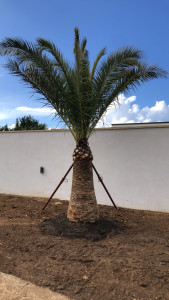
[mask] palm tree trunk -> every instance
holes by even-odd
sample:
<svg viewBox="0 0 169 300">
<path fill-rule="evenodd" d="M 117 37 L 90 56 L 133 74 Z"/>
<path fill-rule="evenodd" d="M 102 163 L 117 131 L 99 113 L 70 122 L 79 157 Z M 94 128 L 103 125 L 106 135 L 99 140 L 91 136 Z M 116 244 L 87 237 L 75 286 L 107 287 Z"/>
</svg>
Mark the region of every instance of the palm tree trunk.
<svg viewBox="0 0 169 300">
<path fill-rule="evenodd" d="M 67 216 L 69 220 L 75 222 L 79 221 L 86 222 L 94 222 L 98 220 L 99 216 L 97 203 L 94 189 L 93 178 L 92 159 L 93 157 L 90 150 L 90 155 L 83 155 L 79 158 L 74 158 L 73 174 L 72 187 L 71 196 L 68 209 Z M 77 151 L 77 148 L 74 150 Z"/>
</svg>

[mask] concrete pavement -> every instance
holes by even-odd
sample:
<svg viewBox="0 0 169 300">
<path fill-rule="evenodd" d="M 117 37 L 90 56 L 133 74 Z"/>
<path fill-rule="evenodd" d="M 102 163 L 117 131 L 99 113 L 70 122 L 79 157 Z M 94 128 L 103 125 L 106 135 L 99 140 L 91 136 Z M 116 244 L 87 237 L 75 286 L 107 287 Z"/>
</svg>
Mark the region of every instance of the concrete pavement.
<svg viewBox="0 0 169 300">
<path fill-rule="evenodd" d="M 47 299 L 54 300 L 71 300 L 65 296 L 58 293 L 53 292 L 46 288 L 39 287 L 29 282 L 20 279 L 12 275 L 5 274 L 0 272 L 0 300 L 49 300 Z"/>
</svg>

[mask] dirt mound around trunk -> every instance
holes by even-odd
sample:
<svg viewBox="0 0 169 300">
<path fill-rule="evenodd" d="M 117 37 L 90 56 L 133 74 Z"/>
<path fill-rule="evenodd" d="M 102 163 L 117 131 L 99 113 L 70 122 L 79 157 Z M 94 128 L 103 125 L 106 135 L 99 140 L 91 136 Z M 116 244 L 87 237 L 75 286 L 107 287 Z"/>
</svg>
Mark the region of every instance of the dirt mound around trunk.
<svg viewBox="0 0 169 300">
<path fill-rule="evenodd" d="M 107 237 L 107 236 L 111 236 L 115 235 L 119 233 L 123 230 L 123 225 L 119 222 L 116 221 L 111 218 L 106 217 L 102 217 L 97 221 L 93 223 L 87 223 L 79 222 L 75 223 L 68 220 L 65 214 L 62 214 L 49 219 L 44 220 L 44 222 L 40 224 L 40 227 L 43 234 L 66 237 L 71 238 L 81 238 L 92 241 L 98 241 L 103 239 Z"/>
</svg>

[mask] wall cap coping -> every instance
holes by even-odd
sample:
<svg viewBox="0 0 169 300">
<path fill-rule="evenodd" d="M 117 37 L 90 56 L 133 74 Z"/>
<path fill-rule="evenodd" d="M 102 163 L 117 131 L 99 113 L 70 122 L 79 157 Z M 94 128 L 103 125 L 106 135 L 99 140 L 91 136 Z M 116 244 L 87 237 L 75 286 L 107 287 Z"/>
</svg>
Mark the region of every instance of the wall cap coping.
<svg viewBox="0 0 169 300">
<path fill-rule="evenodd" d="M 135 129 L 139 129 L 158 128 L 169 128 L 169 122 L 154 122 L 150 123 L 134 123 L 116 124 L 112 124 L 112 126 L 111 127 L 107 127 L 95 128 L 95 131 L 104 130 L 118 130 Z M 0 131 L 0 135 L 1 133 L 4 134 L 24 133 L 28 133 L 35 132 L 33 133 L 42 132 L 68 132 L 71 130 L 67 129 L 58 128 L 56 129 L 38 130 L 28 130 L 10 131 Z"/>
</svg>

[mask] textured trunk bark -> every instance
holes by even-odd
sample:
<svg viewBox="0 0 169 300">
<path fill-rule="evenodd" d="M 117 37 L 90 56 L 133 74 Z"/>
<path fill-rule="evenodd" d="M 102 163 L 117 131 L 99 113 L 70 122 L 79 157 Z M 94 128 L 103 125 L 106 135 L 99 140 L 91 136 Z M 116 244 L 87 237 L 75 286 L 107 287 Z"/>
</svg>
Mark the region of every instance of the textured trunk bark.
<svg viewBox="0 0 169 300">
<path fill-rule="evenodd" d="M 71 221 L 75 222 L 79 221 L 86 222 L 95 222 L 99 217 L 98 209 L 94 188 L 93 179 L 92 158 L 91 160 L 92 155 L 90 151 L 90 158 L 86 159 L 86 157 L 83 152 L 83 157 L 77 159 L 75 158 L 73 169 L 73 176 L 72 185 L 71 198 L 69 204 L 67 215 L 68 219 Z"/>
</svg>

